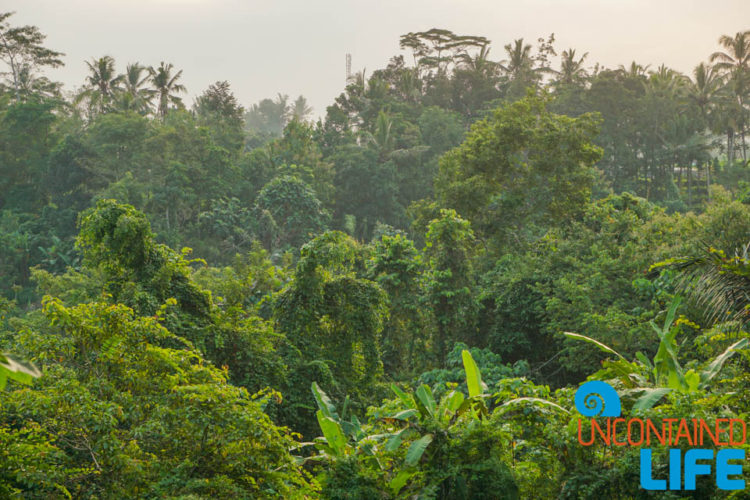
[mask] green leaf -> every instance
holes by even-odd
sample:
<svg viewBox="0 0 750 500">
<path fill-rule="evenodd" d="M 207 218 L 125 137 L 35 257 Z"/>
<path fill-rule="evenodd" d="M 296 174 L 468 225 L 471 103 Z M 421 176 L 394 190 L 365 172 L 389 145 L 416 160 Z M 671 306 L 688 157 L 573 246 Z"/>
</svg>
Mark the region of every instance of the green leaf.
<svg viewBox="0 0 750 500">
<path fill-rule="evenodd" d="M 696 372 L 690 368 L 685 374 L 684 378 L 687 385 L 687 390 L 691 392 L 698 390 L 700 383 L 700 375 Z"/>
<path fill-rule="evenodd" d="M 678 308 L 682 301 L 682 297 L 676 296 L 673 300 L 667 313 L 664 324 L 663 331 L 668 332 L 674 320 L 675 315 Z"/>
<path fill-rule="evenodd" d="M 508 407 L 520 403 L 531 403 L 537 405 L 542 405 L 549 406 L 562 411 L 569 414 L 569 411 L 561 406 L 551 401 L 545 399 L 532 397 L 520 397 L 508 401 L 504 403 L 501 407 Z"/>
<path fill-rule="evenodd" d="M 392 391 L 395 393 L 407 408 L 415 408 L 415 403 L 413 398 L 408 395 L 396 385 L 392 383 L 391 386 Z"/>
<path fill-rule="evenodd" d="M 465 399 L 463 393 L 459 391 L 452 391 L 447 395 L 445 396 L 443 404 L 445 409 L 452 414 L 456 412 L 461 406 Z"/>
<path fill-rule="evenodd" d="M 733 344 L 722 353 L 715 358 L 711 362 L 706 368 L 702 370 L 700 376 L 701 382 L 701 386 L 705 386 L 719 373 L 722 368 L 724 363 L 739 349 L 743 349 L 747 347 L 750 342 L 746 337 Z"/>
<path fill-rule="evenodd" d="M 407 409 L 409 410 L 404 410 L 400 411 L 395 414 L 388 416 L 388 418 L 396 419 L 401 420 L 406 420 L 411 417 L 419 413 L 416 409 Z"/>
<path fill-rule="evenodd" d="M 325 392 L 321 390 L 317 383 L 313 381 L 312 386 L 312 392 L 320 411 L 322 412 L 324 416 L 335 420 L 339 419 L 334 406 Z"/>
<path fill-rule="evenodd" d="M 395 451 L 401 445 L 402 441 L 402 434 L 408 429 L 402 429 L 402 430 L 392 435 L 386 443 L 385 450 L 389 452 Z"/>
<path fill-rule="evenodd" d="M 651 408 L 665 395 L 673 389 L 668 388 L 650 388 L 644 389 L 643 394 L 636 401 L 633 407 L 633 410 L 647 410 Z"/>
<path fill-rule="evenodd" d="M 390 481 L 389 485 L 394 495 L 397 495 L 407 482 L 416 472 L 412 471 L 401 471 Z"/>
<path fill-rule="evenodd" d="M 417 389 L 416 394 L 419 401 L 424 407 L 427 413 L 430 417 L 434 417 L 436 406 L 436 402 L 429 386 L 423 384 Z"/>
<path fill-rule="evenodd" d="M 480 371 L 470 352 L 467 350 L 462 350 L 462 359 L 466 375 L 469 398 L 477 397 L 483 393 L 483 384 Z"/>
<path fill-rule="evenodd" d="M 325 416 L 323 412 L 319 410 L 316 414 L 320 427 L 328 444 L 337 456 L 343 456 L 346 444 L 346 439 L 339 424 L 330 417 Z"/>
<path fill-rule="evenodd" d="M 15 380 L 17 382 L 25 384 L 31 384 L 33 378 L 38 377 L 42 374 L 33 366 L 27 366 L 20 363 L 0 352 L 0 390 L 4 389 L 7 379 Z"/>
<path fill-rule="evenodd" d="M 653 366 L 651 362 L 642 352 L 638 351 L 635 355 L 636 359 L 637 359 L 646 367 L 653 370 Z"/>
<path fill-rule="evenodd" d="M 625 358 L 613 349 L 606 345 L 594 339 L 580 334 L 569 332 L 563 332 L 564 335 L 570 338 L 578 339 L 592 344 L 596 346 L 603 351 L 614 355 L 623 360 L 627 361 Z"/>
<path fill-rule="evenodd" d="M 406 454 L 405 461 L 406 466 L 412 466 L 416 464 L 421 458 L 428 445 L 432 442 L 433 438 L 432 434 L 426 434 L 419 439 L 413 442 L 410 446 Z"/>
</svg>

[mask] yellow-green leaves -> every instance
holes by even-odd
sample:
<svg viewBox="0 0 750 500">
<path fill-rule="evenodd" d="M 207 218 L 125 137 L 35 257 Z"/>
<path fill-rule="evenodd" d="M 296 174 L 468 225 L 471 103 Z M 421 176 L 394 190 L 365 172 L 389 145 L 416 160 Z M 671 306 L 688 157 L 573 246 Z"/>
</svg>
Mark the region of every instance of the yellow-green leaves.
<svg viewBox="0 0 750 500">
<path fill-rule="evenodd" d="M 470 399 L 476 397 L 483 393 L 483 384 L 480 371 L 476 363 L 468 350 L 464 350 L 462 353 L 462 357 L 464 368 L 466 373 L 467 385 Z"/>
<path fill-rule="evenodd" d="M 317 419 L 324 436 L 331 450 L 335 455 L 339 456 L 343 455 L 346 447 L 346 439 L 338 423 L 331 418 L 324 415 L 323 411 L 318 410 L 316 413 Z"/>
<path fill-rule="evenodd" d="M 433 440 L 433 434 L 427 434 L 412 443 L 407 452 L 404 462 L 406 466 L 412 466 L 419 462 L 427 447 Z"/>
<path fill-rule="evenodd" d="M 38 377 L 40 374 L 38 370 L 32 366 L 26 366 L 16 361 L 4 354 L 0 352 L 0 390 L 4 389 L 8 379 L 10 379 L 23 384 L 30 384 L 33 378 Z"/>
</svg>

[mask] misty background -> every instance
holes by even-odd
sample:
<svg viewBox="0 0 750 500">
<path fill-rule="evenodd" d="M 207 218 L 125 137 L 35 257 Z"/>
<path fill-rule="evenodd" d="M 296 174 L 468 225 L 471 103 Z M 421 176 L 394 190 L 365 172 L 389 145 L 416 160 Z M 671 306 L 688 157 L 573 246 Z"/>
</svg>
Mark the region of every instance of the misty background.
<svg viewBox="0 0 750 500">
<path fill-rule="evenodd" d="M 173 63 L 188 91 L 183 101 L 190 107 L 194 98 L 216 80 L 228 80 L 240 103 L 246 107 L 279 92 L 293 96 L 303 94 L 314 109 L 313 116 L 323 116 L 326 108 L 345 87 L 345 54 L 352 54 L 352 72 L 385 67 L 392 54 L 399 53 L 399 36 L 412 31 L 423 31 L 437 26 L 457 33 L 485 36 L 492 41 L 491 59 L 504 59 L 503 46 L 522 36 L 529 44 L 554 32 L 558 51 L 569 47 L 588 53 L 587 67 L 599 63 L 610 68 L 629 64 L 632 59 L 655 67 L 662 63 L 689 75 L 696 63 L 695 54 L 711 54 L 716 48 L 718 34 L 742 31 L 750 18 L 750 1 L 663 0 L 658 2 L 643 0 L 530 0 L 520 1 L 482 0 L 467 2 L 454 0 L 408 1 L 385 0 L 376 2 L 322 0 L 318 1 L 152 0 L 2 0 L 2 10 L 15 12 L 13 23 L 37 25 L 47 36 L 46 45 L 65 53 L 65 67 L 46 71 L 53 80 L 62 81 L 67 92 L 81 86 L 88 71 L 84 61 L 110 54 L 121 72 L 129 61 L 155 67 L 161 60 Z"/>
</svg>

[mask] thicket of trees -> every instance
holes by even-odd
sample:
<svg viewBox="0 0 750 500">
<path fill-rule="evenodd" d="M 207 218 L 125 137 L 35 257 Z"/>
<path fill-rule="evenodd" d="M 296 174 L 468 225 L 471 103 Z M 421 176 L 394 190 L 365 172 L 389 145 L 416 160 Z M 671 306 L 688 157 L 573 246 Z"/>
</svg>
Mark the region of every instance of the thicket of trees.
<svg viewBox="0 0 750 500">
<path fill-rule="evenodd" d="M 0 16 L 0 305 L 0 387 L 0 452 L 0 496 L 26 498 L 640 498 L 638 448 L 582 447 L 577 443 L 574 389 L 589 377 L 608 381 L 621 391 L 625 413 L 653 418 L 744 418 L 750 415 L 747 334 L 750 282 L 750 179 L 746 140 L 750 110 L 750 31 L 720 37 L 717 50 L 688 77 L 664 66 L 586 67 L 587 54 L 570 48 L 557 55 L 553 35 L 533 45 L 516 39 L 494 60 L 488 39 L 437 29 L 401 36 L 402 54 L 369 76 L 359 72 L 316 124 L 305 99 L 280 95 L 243 108 L 226 82 L 216 82 L 186 107 L 180 70 L 165 62 L 150 68 L 133 62 L 123 68 L 107 55 L 86 62 L 90 74 L 74 96 L 39 72 L 61 65 L 63 54 L 48 48 L 38 27 L 16 27 L 9 13 Z M 691 498 L 724 498 L 707 476 Z M 606 352 L 563 332 L 574 332 L 609 346 Z M 646 393 L 663 396 L 646 406 L 637 399 Z M 654 458 L 666 472 L 665 447 Z"/>
</svg>

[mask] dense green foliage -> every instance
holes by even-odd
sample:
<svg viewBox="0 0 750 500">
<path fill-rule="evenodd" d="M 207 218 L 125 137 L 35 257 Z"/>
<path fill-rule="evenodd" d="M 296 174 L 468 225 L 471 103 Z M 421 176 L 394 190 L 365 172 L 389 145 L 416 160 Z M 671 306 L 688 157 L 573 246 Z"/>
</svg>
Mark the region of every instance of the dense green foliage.
<svg viewBox="0 0 750 500">
<path fill-rule="evenodd" d="M 183 102 L 182 72 L 166 62 L 152 68 L 130 63 L 122 74 L 108 55 L 86 62 L 90 75 L 72 98 L 37 71 L 63 63 L 35 26 L 15 27 L 9 14 L 0 14 L 0 134 L 0 498 L 507 498 L 640 498 L 638 448 L 578 444 L 574 389 L 587 378 L 609 381 L 621 394 L 626 417 L 749 419 L 750 170 L 745 139 L 750 121 L 750 31 L 720 38 L 720 48 L 689 77 L 663 66 L 651 71 L 635 63 L 616 69 L 582 66 L 586 57 L 569 48 L 554 67 L 554 36 L 540 40 L 536 51 L 521 39 L 505 45 L 504 61 L 491 60 L 488 39 L 437 29 L 401 36 L 402 54 L 369 76 L 357 72 L 316 124 L 305 99 L 281 95 L 244 108 L 222 80 L 207 88 L 188 109 Z M 708 477 L 689 498 L 724 498 Z M 663 465 L 666 448 L 654 451 Z"/>
</svg>

